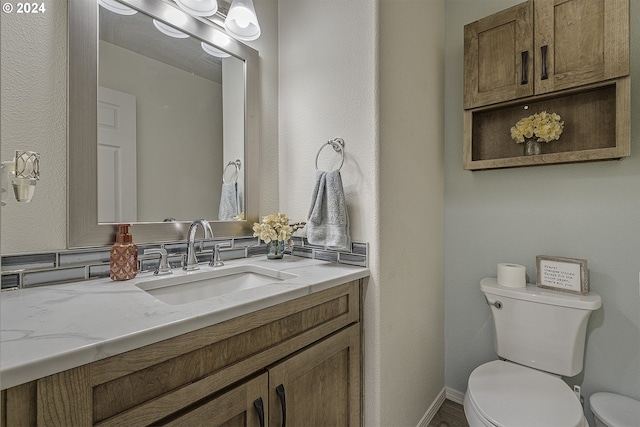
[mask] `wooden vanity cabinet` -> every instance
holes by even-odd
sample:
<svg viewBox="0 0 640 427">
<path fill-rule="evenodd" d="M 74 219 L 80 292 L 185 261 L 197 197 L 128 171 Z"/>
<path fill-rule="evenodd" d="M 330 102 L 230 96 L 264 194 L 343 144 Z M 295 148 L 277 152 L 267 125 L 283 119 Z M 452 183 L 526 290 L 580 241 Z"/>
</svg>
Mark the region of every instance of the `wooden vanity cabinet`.
<svg viewBox="0 0 640 427">
<path fill-rule="evenodd" d="M 520 98 L 588 85 L 628 75 L 630 71 L 629 62 L 629 0 L 530 0 L 467 25 L 464 29 L 465 68 L 464 87 L 464 109 L 480 107 Z"/>
<path fill-rule="evenodd" d="M 292 426 L 355 426 L 359 424 L 360 411 L 353 407 L 359 404 L 359 363 L 359 332 L 356 325 L 351 327 L 309 348 L 269 369 L 269 382 L 271 386 L 269 393 L 269 426 L 283 426 L 283 415 L 286 413 L 286 424 Z"/>
<path fill-rule="evenodd" d="M 266 406 L 268 393 L 268 375 L 264 373 L 246 382 L 191 408 L 184 411 L 169 419 L 154 424 L 174 427 L 181 426 L 189 427 L 194 426 L 229 427 L 259 427 L 265 425 L 265 420 L 268 415 Z"/>
<path fill-rule="evenodd" d="M 171 425 L 198 426 L 281 426 L 285 412 L 287 425 L 361 425 L 361 282 L 354 281 L 105 359 L 2 391 L 1 427 L 33 425 L 46 426 L 94 425 L 105 426 Z"/>
</svg>

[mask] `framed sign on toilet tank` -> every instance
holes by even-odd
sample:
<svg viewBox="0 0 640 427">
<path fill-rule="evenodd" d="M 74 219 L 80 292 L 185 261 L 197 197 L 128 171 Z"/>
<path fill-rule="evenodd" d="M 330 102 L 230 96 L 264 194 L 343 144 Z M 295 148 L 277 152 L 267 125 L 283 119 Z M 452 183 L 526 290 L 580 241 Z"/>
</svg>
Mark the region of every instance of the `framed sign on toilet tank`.
<svg viewBox="0 0 640 427">
<path fill-rule="evenodd" d="M 589 293 L 589 287 L 587 261 L 583 259 L 578 259 L 540 255 L 536 257 L 537 275 L 536 283 L 538 287 L 551 289 L 566 292 L 585 295 Z"/>
</svg>

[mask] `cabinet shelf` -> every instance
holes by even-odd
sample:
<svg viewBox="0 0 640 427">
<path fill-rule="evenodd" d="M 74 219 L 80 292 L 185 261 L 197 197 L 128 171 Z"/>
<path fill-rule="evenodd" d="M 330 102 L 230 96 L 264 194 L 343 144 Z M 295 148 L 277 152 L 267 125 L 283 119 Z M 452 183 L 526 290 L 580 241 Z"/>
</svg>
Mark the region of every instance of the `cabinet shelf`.
<svg viewBox="0 0 640 427">
<path fill-rule="evenodd" d="M 619 159 L 630 155 L 630 83 L 629 76 L 595 85 L 512 101 L 486 107 L 464 110 L 464 169 L 474 170 L 612 159 Z M 564 130 L 559 140 L 542 144 L 542 153 L 538 155 L 523 156 L 523 144 L 518 144 L 511 138 L 510 129 L 519 119 L 542 111 L 558 113 L 564 122 Z"/>
</svg>

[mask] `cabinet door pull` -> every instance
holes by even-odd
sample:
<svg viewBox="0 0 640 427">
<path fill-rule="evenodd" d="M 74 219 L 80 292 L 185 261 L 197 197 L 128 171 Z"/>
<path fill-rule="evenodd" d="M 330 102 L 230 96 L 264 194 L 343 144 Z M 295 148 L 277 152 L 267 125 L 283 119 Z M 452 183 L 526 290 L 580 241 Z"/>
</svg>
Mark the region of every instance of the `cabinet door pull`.
<svg viewBox="0 0 640 427">
<path fill-rule="evenodd" d="M 286 427 L 286 407 L 285 390 L 283 384 L 280 384 L 280 385 L 276 387 L 276 392 L 278 395 L 280 400 L 282 411 L 282 427 Z"/>
<path fill-rule="evenodd" d="M 528 78 L 527 74 L 528 66 L 528 51 L 525 51 L 521 52 L 521 63 L 522 67 L 521 72 L 521 85 L 525 85 L 528 84 Z"/>
<path fill-rule="evenodd" d="M 264 427 L 264 412 L 263 399 L 260 397 L 253 402 L 253 404 L 258 414 L 260 427 Z"/>
<path fill-rule="evenodd" d="M 547 66 L 547 51 L 548 47 L 549 46 L 545 45 L 541 47 L 542 65 L 542 69 L 541 80 L 545 80 L 548 79 Z"/>
</svg>

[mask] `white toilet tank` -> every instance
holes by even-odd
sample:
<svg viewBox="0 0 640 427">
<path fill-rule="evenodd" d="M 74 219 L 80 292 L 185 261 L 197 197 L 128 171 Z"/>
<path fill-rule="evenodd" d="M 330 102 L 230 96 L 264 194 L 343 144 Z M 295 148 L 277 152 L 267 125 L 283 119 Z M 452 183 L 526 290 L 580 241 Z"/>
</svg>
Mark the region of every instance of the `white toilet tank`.
<svg viewBox="0 0 640 427">
<path fill-rule="evenodd" d="M 592 292 L 584 296 L 539 288 L 534 285 L 529 285 L 525 288 L 509 288 L 498 285 L 495 278 L 486 278 L 481 281 L 481 289 L 491 306 L 494 322 L 494 343 L 496 353 L 504 359 L 537 369 L 569 377 L 576 375 L 582 371 L 587 322 L 591 313 L 602 305 L 600 296 Z"/>
</svg>

